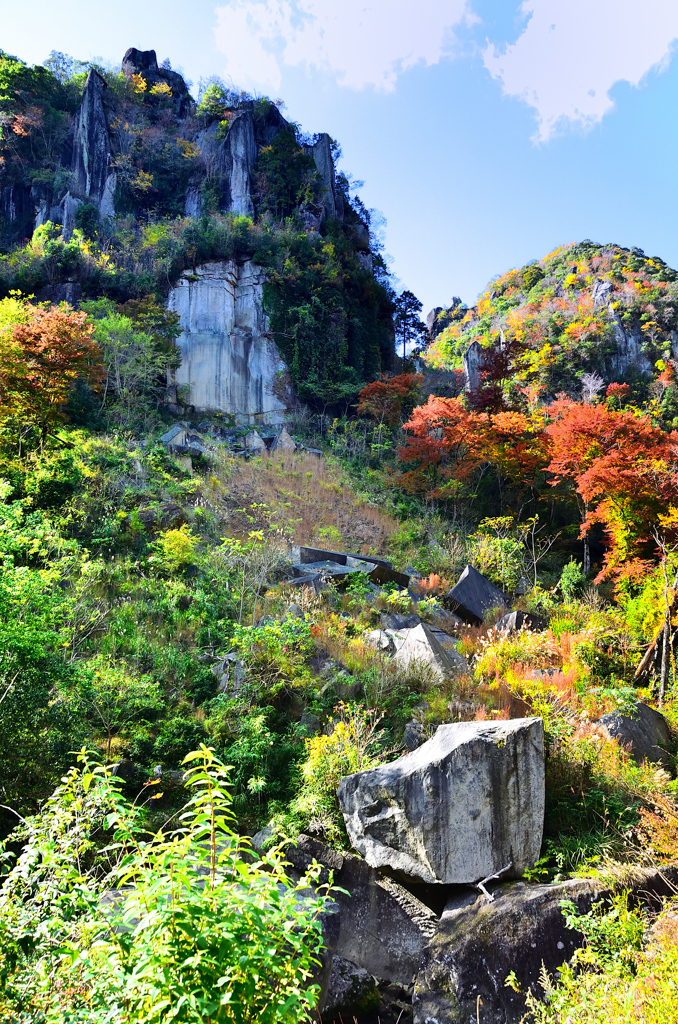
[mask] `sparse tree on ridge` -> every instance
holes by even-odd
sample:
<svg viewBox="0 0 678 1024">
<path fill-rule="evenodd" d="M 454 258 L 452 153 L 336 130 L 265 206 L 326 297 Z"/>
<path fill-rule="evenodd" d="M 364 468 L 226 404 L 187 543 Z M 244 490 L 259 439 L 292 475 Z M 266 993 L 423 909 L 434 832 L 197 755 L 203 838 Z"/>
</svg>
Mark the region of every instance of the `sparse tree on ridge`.
<svg viewBox="0 0 678 1024">
<path fill-rule="evenodd" d="M 396 340 L 396 345 L 402 341 L 403 361 L 406 357 L 407 343 L 423 336 L 427 330 L 419 315 L 422 309 L 422 303 L 411 291 L 405 290 L 395 299 L 394 325 Z"/>
</svg>

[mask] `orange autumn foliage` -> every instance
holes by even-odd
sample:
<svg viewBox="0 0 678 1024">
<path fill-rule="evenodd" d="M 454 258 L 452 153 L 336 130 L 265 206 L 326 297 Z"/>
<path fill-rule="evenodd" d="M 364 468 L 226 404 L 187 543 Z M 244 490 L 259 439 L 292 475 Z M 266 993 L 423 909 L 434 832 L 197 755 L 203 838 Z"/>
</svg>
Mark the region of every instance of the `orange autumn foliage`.
<svg viewBox="0 0 678 1024">
<path fill-rule="evenodd" d="M 553 419 L 547 428 L 551 449 L 551 459 L 547 469 L 553 476 L 553 484 L 566 480 L 571 482 L 589 509 L 582 527 L 584 535 L 595 522 L 603 524 L 609 547 L 598 581 L 608 577 L 641 578 L 654 549 L 653 531 L 661 514 L 678 501 L 678 432 L 666 433 L 652 424 L 647 416 L 640 416 L 632 410 L 615 411 L 602 404 L 576 403 L 562 397 L 548 409 Z"/>
<path fill-rule="evenodd" d="M 359 415 L 368 415 L 379 423 L 385 422 L 394 426 L 399 422 L 403 405 L 415 401 L 417 390 L 423 379 L 422 375 L 406 373 L 391 377 L 383 373 L 380 380 L 375 381 L 368 385 L 359 392 L 359 400 L 358 411 Z"/>
<path fill-rule="evenodd" d="M 406 444 L 399 449 L 399 459 L 412 468 L 400 474 L 399 482 L 407 491 L 426 493 L 428 498 L 448 498 L 483 460 L 484 442 L 482 427 L 486 417 L 466 409 L 461 398 L 441 398 L 431 395 L 426 404 L 415 408 L 403 429 L 409 433 Z"/>
<path fill-rule="evenodd" d="M 20 414 L 38 424 L 44 438 L 51 427 L 64 418 L 63 407 L 76 381 L 81 378 L 92 384 L 98 383 L 102 375 L 101 353 L 92 336 L 94 328 L 88 321 L 87 314 L 63 306 L 48 308 L 34 307 L 29 322 L 15 325 L 12 334 L 13 358 L 3 362 L 0 372 L 0 399 L 6 411 Z"/>
</svg>

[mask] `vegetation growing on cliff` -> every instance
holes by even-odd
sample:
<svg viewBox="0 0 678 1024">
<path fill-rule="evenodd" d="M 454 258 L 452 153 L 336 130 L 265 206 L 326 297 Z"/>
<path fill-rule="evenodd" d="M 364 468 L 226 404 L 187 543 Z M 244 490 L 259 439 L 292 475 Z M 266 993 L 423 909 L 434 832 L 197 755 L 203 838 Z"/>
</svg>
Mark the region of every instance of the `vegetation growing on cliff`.
<svg viewBox="0 0 678 1024">
<path fill-rule="evenodd" d="M 97 67 L 105 85 L 104 106 L 116 185 L 114 218 L 102 217 L 96 204 L 80 190 L 68 164 L 75 114 L 89 68 L 57 53 L 43 68 L 30 68 L 7 54 L 1 59 L 4 117 L 0 147 L 4 156 L 3 179 L 14 190 L 3 214 L 4 233 L 0 239 L 0 293 L 51 294 L 64 281 L 85 299 L 107 296 L 119 303 L 145 297 L 164 298 L 181 273 L 209 260 L 253 260 L 268 270 L 267 302 L 273 335 L 289 365 L 291 379 L 303 400 L 323 408 L 355 400 L 360 387 L 390 365 L 393 357 L 392 292 L 377 243 L 372 238 L 370 254 L 364 253 L 370 215 L 339 179 L 344 219 L 327 218 L 319 230 L 308 230 L 304 209 L 316 209 L 323 187 L 298 125 L 286 123 L 270 100 L 257 100 L 212 81 L 197 107 L 180 116 L 170 88 L 150 87 L 143 77 Z M 238 114 L 251 112 L 255 126 L 271 141 L 260 147 L 251 184 L 256 211 L 253 217 L 228 213 L 228 189 L 219 148 Z M 74 231 L 49 218 L 67 193 L 76 203 Z M 200 213 L 191 217 L 183 212 L 191 186 L 199 197 Z M 33 231 L 34 209 L 43 204 L 40 227 Z"/>
<path fill-rule="evenodd" d="M 607 382 L 620 380 L 629 385 L 633 399 L 643 402 L 652 397 L 668 399 L 660 385 L 648 392 L 654 378 L 674 358 L 675 332 L 678 325 L 678 289 L 675 272 L 659 258 L 647 258 L 641 250 L 584 242 L 558 248 L 543 259 L 498 277 L 480 297 L 475 306 L 460 314 L 435 340 L 427 355 L 432 365 L 461 368 L 463 352 L 475 341 L 484 349 L 484 377 L 474 398 L 478 407 L 524 407 L 543 397 L 581 390 L 584 373 L 600 374 Z M 626 366 L 620 366 L 617 358 L 618 325 L 634 337 L 636 351 L 629 353 Z M 665 414 L 673 418 L 677 410 L 665 402 Z"/>
</svg>

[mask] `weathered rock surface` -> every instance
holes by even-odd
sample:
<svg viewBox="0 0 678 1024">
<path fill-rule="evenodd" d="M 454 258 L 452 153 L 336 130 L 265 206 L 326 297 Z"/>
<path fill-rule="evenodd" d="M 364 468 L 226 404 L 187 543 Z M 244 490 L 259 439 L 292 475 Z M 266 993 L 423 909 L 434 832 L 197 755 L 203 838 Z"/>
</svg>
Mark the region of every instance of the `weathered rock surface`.
<svg viewBox="0 0 678 1024">
<path fill-rule="evenodd" d="M 249 261 L 239 264 L 232 260 L 203 264 L 194 275 L 185 272 L 170 293 L 168 307 L 180 314 L 182 333 L 177 341 L 182 355 L 182 363 L 176 374 L 176 384 L 188 388 L 188 403 L 199 410 L 220 412 L 235 416 L 237 421 L 246 424 L 257 422 L 280 423 L 284 418 L 285 406 L 273 393 L 276 375 L 286 369 L 268 329 L 268 322 L 263 310 L 264 269 Z"/>
<path fill-rule="evenodd" d="M 271 451 L 295 451 L 297 446 L 285 427 L 280 431 L 277 435 L 271 447 Z"/>
<path fill-rule="evenodd" d="M 671 768 L 673 760 L 669 751 L 672 745 L 671 734 L 667 723 L 661 713 L 639 701 L 636 706 L 637 710 L 637 717 L 628 717 L 616 711 L 602 716 L 597 725 L 611 739 L 616 740 L 619 745 L 629 749 L 632 758 L 639 764 L 646 761 L 658 764 L 667 769 Z"/>
<path fill-rule="evenodd" d="M 411 751 L 415 750 L 423 744 L 427 739 L 427 734 L 425 726 L 416 720 L 412 720 L 405 725 L 403 736 L 403 744 Z"/>
<path fill-rule="evenodd" d="M 248 432 L 244 439 L 244 446 L 248 451 L 261 453 L 261 452 L 266 450 L 266 443 L 258 432 L 254 429 Z"/>
<path fill-rule="evenodd" d="M 490 723 L 468 722 L 440 726 L 434 737 L 415 750 L 386 765 L 342 778 L 337 793 L 351 843 L 373 868 L 387 868 L 407 880 L 431 883 L 469 884 L 506 869 L 505 877 L 518 877 L 538 859 L 542 837 L 544 808 L 543 722 L 538 717 Z"/>
<path fill-rule="evenodd" d="M 440 678 L 450 675 L 469 675 L 470 671 L 467 662 L 456 649 L 457 639 L 430 625 L 421 622 L 413 628 L 389 631 L 393 636 L 396 649 L 394 661 L 405 668 L 410 667 L 415 663 L 428 666 Z"/>
<path fill-rule="evenodd" d="M 546 625 L 545 620 L 538 616 L 530 613 L 517 610 L 506 614 L 497 622 L 494 628 L 499 632 L 508 633 L 512 633 L 524 628 L 537 631 L 545 629 Z"/>
<path fill-rule="evenodd" d="M 340 1011 L 347 1014 L 360 1014 L 378 1008 L 380 998 L 374 978 L 363 968 L 342 957 L 334 955 L 332 963 L 327 992 L 321 1011 L 326 1015 Z"/>
<path fill-rule="evenodd" d="M 333 872 L 334 885 L 347 890 L 349 895 L 336 891 L 332 894 L 339 912 L 339 935 L 334 949 L 336 954 L 363 968 L 375 977 L 403 985 L 411 984 L 420 967 L 424 950 L 435 934 L 437 923 L 436 915 L 396 882 L 382 877 L 357 856 L 337 853 L 309 836 L 298 836 L 297 846 L 290 846 L 286 852 L 287 859 L 298 874 L 302 874 L 314 858 L 328 869 L 325 879 Z"/>
<path fill-rule="evenodd" d="M 452 605 L 455 612 L 467 621 L 481 623 L 486 613 L 492 609 L 506 607 L 510 604 L 507 596 L 487 578 L 480 573 L 472 565 L 467 565 L 463 571 L 457 584 L 447 593 L 447 599 Z"/>
<path fill-rule="evenodd" d="M 321 194 L 319 198 L 319 204 L 322 210 L 319 226 L 326 217 L 342 220 L 344 215 L 343 200 L 335 185 L 335 169 L 332 154 L 330 136 L 326 133 L 322 133 L 313 145 L 306 147 L 306 152 L 313 157 L 321 183 Z"/>
<path fill-rule="evenodd" d="M 91 200 L 98 208 L 102 216 L 111 218 L 114 214 L 114 199 L 116 184 L 116 174 L 111 162 L 109 133 L 104 108 L 104 98 L 108 87 L 104 79 L 94 70 L 89 70 L 81 103 L 76 113 L 69 138 L 66 156 L 77 183 L 77 191 Z M 72 221 L 66 222 L 69 211 L 62 209 L 62 222 L 67 233 L 72 230 Z M 74 197 L 67 193 L 66 200 L 73 201 Z"/>
<path fill-rule="evenodd" d="M 518 1024 L 526 1012 L 523 995 L 503 985 L 512 969 L 523 992 L 531 989 L 537 997 L 544 996 L 538 980 L 542 965 L 552 974 L 582 943 L 581 933 L 567 929 L 560 905 L 560 900 L 571 899 L 582 913 L 588 912 L 592 904 L 609 896 L 613 886 L 600 879 L 577 879 L 554 885 L 529 885 L 522 883 L 499 888 L 492 903 L 480 897 L 470 906 L 442 916 L 437 934 L 425 952 L 421 970 L 415 982 L 413 1004 L 415 1024 L 468 1024 L 476 1019 L 477 998 L 482 999 L 481 1020 L 501 1024 Z M 637 871 L 635 877 L 624 883 L 643 899 L 658 903 L 660 897 L 670 893 L 674 874 Z"/>
</svg>

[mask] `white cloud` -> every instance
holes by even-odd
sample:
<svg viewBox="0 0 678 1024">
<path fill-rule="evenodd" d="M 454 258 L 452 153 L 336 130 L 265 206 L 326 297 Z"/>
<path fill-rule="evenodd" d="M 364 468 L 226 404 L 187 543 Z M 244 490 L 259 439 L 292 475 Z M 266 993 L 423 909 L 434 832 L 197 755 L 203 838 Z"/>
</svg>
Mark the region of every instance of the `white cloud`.
<svg viewBox="0 0 678 1024">
<path fill-rule="evenodd" d="M 280 87 L 283 65 L 311 67 L 334 74 L 341 85 L 357 89 L 370 85 L 381 91 L 393 91 L 399 74 L 421 62 L 430 65 L 437 63 L 451 46 L 451 28 L 463 22 L 470 23 L 475 20 L 468 10 L 468 0 L 421 0 L 413 6 L 412 0 L 301 0 L 229 0 L 228 4 L 217 8 L 216 42 L 218 47 L 227 57 L 227 71 L 235 84 L 250 88 L 274 91 Z"/>
<path fill-rule="evenodd" d="M 539 126 L 536 138 L 545 142 L 563 121 L 577 122 L 587 129 L 599 120 L 614 106 L 608 92 L 616 82 L 625 81 L 637 87 L 650 69 L 669 64 L 672 43 L 678 36 L 678 3 L 674 0 L 524 0 L 521 11 L 530 20 L 516 43 L 499 52 L 495 46 L 488 45 L 484 53 L 485 65 L 493 76 L 502 81 L 504 94 L 522 99 L 536 110 Z"/>
</svg>

